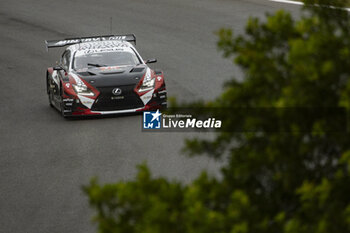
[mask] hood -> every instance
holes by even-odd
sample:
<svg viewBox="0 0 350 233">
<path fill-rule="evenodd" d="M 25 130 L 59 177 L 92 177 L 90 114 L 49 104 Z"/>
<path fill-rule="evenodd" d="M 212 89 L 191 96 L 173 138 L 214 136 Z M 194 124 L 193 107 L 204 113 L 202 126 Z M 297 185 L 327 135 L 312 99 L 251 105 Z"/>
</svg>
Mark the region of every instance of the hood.
<svg viewBox="0 0 350 233">
<path fill-rule="evenodd" d="M 141 79 L 144 75 L 147 69 L 147 66 L 143 64 L 135 66 L 119 66 L 99 67 L 95 67 L 87 69 L 75 71 L 78 76 L 86 81 L 91 85 L 97 88 L 102 87 L 120 86 L 131 85 L 136 85 Z"/>
</svg>

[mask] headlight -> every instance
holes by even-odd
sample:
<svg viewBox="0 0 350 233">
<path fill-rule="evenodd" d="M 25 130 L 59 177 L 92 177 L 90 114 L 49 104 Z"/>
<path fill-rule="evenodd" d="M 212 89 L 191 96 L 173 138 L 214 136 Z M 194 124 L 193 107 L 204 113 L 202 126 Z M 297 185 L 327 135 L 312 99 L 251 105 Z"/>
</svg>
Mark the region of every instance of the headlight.
<svg viewBox="0 0 350 233">
<path fill-rule="evenodd" d="M 88 96 L 93 96 L 95 95 L 94 92 L 85 85 L 81 85 L 80 83 L 80 85 L 72 84 L 73 87 L 76 93 L 81 95 Z"/>
<path fill-rule="evenodd" d="M 154 88 L 155 80 L 153 77 L 151 80 L 143 81 L 143 82 L 138 91 L 139 92 L 144 92 L 150 90 Z"/>
<path fill-rule="evenodd" d="M 145 76 L 141 85 L 139 88 L 138 92 L 143 92 L 153 89 L 155 85 L 155 78 L 153 78 L 151 77 L 151 73 L 150 69 L 147 69 Z"/>
</svg>

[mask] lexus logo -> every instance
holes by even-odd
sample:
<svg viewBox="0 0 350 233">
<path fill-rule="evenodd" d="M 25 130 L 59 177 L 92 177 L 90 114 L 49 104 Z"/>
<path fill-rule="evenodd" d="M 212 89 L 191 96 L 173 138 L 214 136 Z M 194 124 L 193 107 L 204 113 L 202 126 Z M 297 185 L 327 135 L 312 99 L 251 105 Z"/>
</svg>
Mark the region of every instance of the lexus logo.
<svg viewBox="0 0 350 233">
<path fill-rule="evenodd" d="M 122 92 L 123 91 L 119 88 L 114 88 L 112 91 L 113 94 L 116 95 L 120 95 Z"/>
</svg>

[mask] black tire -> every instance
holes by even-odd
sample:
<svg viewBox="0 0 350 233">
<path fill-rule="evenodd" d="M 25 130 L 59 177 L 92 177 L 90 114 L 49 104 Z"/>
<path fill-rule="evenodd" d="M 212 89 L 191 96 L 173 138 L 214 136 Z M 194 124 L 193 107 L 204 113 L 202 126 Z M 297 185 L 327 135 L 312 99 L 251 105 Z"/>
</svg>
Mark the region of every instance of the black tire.
<svg viewBox="0 0 350 233">
<path fill-rule="evenodd" d="M 60 104 L 60 112 L 62 116 L 63 117 L 67 119 L 68 118 L 70 117 L 64 113 L 65 108 L 64 110 L 63 94 L 62 91 L 62 86 L 60 86 L 61 93 L 60 94 L 61 99 Z"/>
<path fill-rule="evenodd" d="M 52 102 L 52 94 L 50 90 L 48 90 L 48 98 L 50 107 L 54 108 L 54 106 Z"/>
<path fill-rule="evenodd" d="M 60 84 L 60 91 L 61 89 L 60 93 L 61 91 L 60 95 L 61 99 L 60 97 L 60 111 L 61 115 L 65 118 L 66 117 L 64 111 L 63 95 L 62 91 L 62 87 Z"/>
<path fill-rule="evenodd" d="M 50 87 L 50 83 L 48 73 L 47 73 L 46 77 L 47 87 L 47 91 L 49 103 L 50 107 L 54 107 L 53 103 L 52 102 L 52 95 Z"/>
<path fill-rule="evenodd" d="M 67 118 L 67 115 L 65 115 L 64 110 L 64 105 L 62 99 L 62 97 L 61 97 L 60 110 L 62 117 Z"/>
</svg>

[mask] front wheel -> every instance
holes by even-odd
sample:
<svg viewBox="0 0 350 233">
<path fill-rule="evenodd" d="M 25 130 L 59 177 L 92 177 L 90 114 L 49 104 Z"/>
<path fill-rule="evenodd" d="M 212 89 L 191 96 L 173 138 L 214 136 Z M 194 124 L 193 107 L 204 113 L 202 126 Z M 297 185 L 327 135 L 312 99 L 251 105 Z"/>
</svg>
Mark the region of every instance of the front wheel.
<svg viewBox="0 0 350 233">
<path fill-rule="evenodd" d="M 61 94 L 60 108 L 60 110 L 62 117 L 67 118 L 68 117 L 66 113 L 65 112 L 64 104 L 62 95 Z"/>
<path fill-rule="evenodd" d="M 48 98 L 50 107 L 54 107 L 52 98 L 52 94 L 50 90 L 48 90 Z"/>
<path fill-rule="evenodd" d="M 68 108 L 66 107 L 65 106 L 65 102 L 63 101 L 63 97 L 61 93 L 60 104 L 60 112 L 63 118 L 64 117 L 65 119 L 69 119 L 73 118 L 71 108 L 70 110 L 68 106 Z"/>
<path fill-rule="evenodd" d="M 46 77 L 47 91 L 49 103 L 50 107 L 54 107 L 53 102 L 52 92 L 50 86 L 50 84 L 49 75 L 47 71 Z"/>
</svg>

